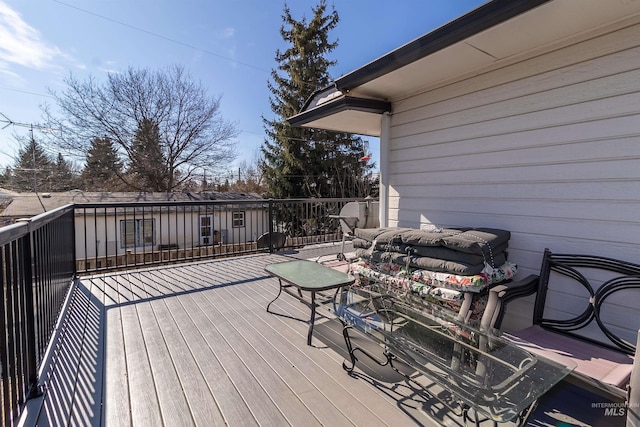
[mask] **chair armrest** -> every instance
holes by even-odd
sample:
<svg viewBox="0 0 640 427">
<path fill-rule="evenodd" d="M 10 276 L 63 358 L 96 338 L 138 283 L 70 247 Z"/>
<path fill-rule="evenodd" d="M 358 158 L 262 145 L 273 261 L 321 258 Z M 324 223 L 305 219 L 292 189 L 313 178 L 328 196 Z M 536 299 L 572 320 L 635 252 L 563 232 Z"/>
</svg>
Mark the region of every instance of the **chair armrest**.
<svg viewBox="0 0 640 427">
<path fill-rule="evenodd" d="M 491 309 L 491 318 L 489 324 L 494 328 L 499 329 L 506 310 L 507 303 L 518 298 L 525 297 L 533 294 L 537 291 L 539 276 L 535 275 L 530 275 L 522 279 L 516 281 L 512 281 L 497 285 L 490 289 L 489 300 L 496 306 Z"/>
<path fill-rule="evenodd" d="M 539 276 L 533 274 L 516 281 L 512 281 L 497 285 L 491 288 L 489 292 L 496 292 L 499 298 L 505 301 L 510 301 L 514 299 L 531 295 L 537 291 L 537 287 Z"/>
</svg>

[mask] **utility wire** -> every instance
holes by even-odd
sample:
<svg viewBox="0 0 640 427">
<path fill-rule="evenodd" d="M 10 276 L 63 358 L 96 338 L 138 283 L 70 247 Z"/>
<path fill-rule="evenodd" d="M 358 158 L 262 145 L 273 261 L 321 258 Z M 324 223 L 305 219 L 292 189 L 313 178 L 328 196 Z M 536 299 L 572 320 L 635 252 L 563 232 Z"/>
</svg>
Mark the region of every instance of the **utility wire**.
<svg viewBox="0 0 640 427">
<path fill-rule="evenodd" d="M 159 38 L 172 43 L 176 44 L 222 59 L 264 72 L 270 73 L 271 71 L 257 66 L 239 61 L 198 47 L 151 31 L 107 17 L 73 5 L 58 0 L 54 0 L 54 2 L 79 11 L 116 24 Z"/>
<path fill-rule="evenodd" d="M 4 88 L 0 88 L 0 89 L 10 91 L 27 94 L 42 97 L 46 97 L 55 99 L 55 97 L 47 94 L 38 93 L 34 92 L 17 89 L 2 87 Z"/>
<path fill-rule="evenodd" d="M 102 15 L 90 11 L 64 2 L 59 0 L 52 0 L 55 2 L 62 5 L 104 20 L 153 36 L 175 44 L 195 50 L 199 52 L 250 68 L 271 74 L 271 70 L 241 61 L 204 49 L 198 47 L 145 29 Z M 317 89 L 317 85 L 304 82 L 300 82 L 304 85 Z"/>
</svg>

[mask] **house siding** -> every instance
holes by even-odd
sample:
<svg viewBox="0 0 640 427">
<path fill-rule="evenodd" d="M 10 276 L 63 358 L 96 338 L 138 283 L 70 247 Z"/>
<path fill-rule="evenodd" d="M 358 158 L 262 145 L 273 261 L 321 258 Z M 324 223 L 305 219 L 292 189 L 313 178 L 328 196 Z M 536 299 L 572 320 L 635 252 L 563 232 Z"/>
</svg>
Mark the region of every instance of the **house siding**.
<svg viewBox="0 0 640 427">
<path fill-rule="evenodd" d="M 256 241 L 259 236 L 268 230 L 268 213 L 263 210 L 245 208 L 221 210 L 197 211 L 190 213 L 176 212 L 150 213 L 139 213 L 135 216 L 130 212 L 126 215 L 120 214 L 116 215 L 110 214 L 106 216 L 100 213 L 96 216 L 91 212 L 77 214 L 75 219 L 76 229 L 76 255 L 78 259 L 123 255 L 128 252 L 149 252 L 158 251 L 160 245 L 175 245 L 182 249 L 192 248 L 201 246 L 199 219 L 200 215 L 213 215 L 212 228 L 218 233 L 217 240 L 213 239 L 210 245 L 219 242 L 225 244 L 239 244 Z M 121 221 L 135 219 L 142 220 L 154 220 L 154 244 L 142 246 L 125 246 L 122 240 L 120 225 Z M 233 211 L 241 211 L 245 213 L 245 227 L 233 227 Z"/>
<path fill-rule="evenodd" d="M 503 228 L 512 231 L 508 258 L 519 265 L 519 277 L 538 272 L 544 247 L 556 252 L 596 254 L 640 263 L 640 71 L 640 23 L 626 23 L 623 28 L 600 30 L 599 35 L 590 35 L 563 47 L 555 47 L 527 59 L 512 59 L 509 65 L 425 91 L 394 103 L 389 140 L 388 166 L 389 226 L 423 227 L 427 225 L 489 227 Z M 509 329 L 518 329 L 531 323 L 533 297 L 511 304 L 505 326 Z"/>
</svg>

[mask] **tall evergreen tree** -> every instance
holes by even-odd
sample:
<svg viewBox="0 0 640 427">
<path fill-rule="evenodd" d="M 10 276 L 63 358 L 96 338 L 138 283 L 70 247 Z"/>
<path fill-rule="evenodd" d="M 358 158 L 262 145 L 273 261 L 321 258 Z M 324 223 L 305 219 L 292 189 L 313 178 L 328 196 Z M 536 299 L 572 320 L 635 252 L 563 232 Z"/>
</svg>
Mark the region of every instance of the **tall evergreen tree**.
<svg viewBox="0 0 640 427">
<path fill-rule="evenodd" d="M 32 137 L 28 142 L 19 149 L 17 158 L 14 165 L 12 176 L 10 180 L 9 187 L 13 190 L 21 192 L 40 191 L 51 191 L 52 175 L 52 171 L 54 163 L 41 146 Z"/>
<path fill-rule="evenodd" d="M 308 22 L 304 17 L 300 22 L 292 17 L 289 7 L 285 5 L 280 33 L 284 41 L 291 45 L 284 51 L 277 50 L 275 58 L 279 66 L 271 72 L 272 81 L 268 81 L 271 109 L 275 116 L 272 120 L 262 117 L 267 137 L 262 146 L 264 176 L 269 195 L 277 198 L 300 197 L 364 197 L 362 182 L 367 170 L 373 166 L 358 161 L 364 155 L 364 143 L 362 139 L 350 134 L 291 127 L 285 120 L 300 111 L 307 99 L 318 89 L 328 86 L 331 80 L 328 69 L 336 63 L 326 58 L 337 46 L 337 41 L 329 42 L 329 32 L 338 24 L 339 18 L 335 8 L 328 12 L 325 0 L 321 0 L 312 10 L 313 16 Z"/>
<path fill-rule="evenodd" d="M 77 173 L 73 170 L 73 165 L 69 162 L 59 153 L 55 163 L 52 166 L 52 172 L 51 176 L 52 178 L 50 187 L 51 191 L 66 191 L 74 189 L 78 180 L 77 179 Z"/>
<path fill-rule="evenodd" d="M 123 174 L 123 165 L 112 139 L 105 137 L 103 138 L 94 138 L 86 156 L 86 162 L 81 176 L 83 189 L 90 191 L 112 191 L 126 188 L 121 178 Z"/>
<path fill-rule="evenodd" d="M 139 126 L 131 145 L 129 171 L 135 178 L 134 184 L 139 190 L 154 191 L 170 191 L 169 185 L 169 175 L 160 141 L 159 126 L 154 122 L 147 119 L 143 119 Z"/>
<path fill-rule="evenodd" d="M 8 188 L 12 175 L 12 169 L 8 166 L 4 168 L 4 169 L 0 175 L 0 188 Z"/>
</svg>

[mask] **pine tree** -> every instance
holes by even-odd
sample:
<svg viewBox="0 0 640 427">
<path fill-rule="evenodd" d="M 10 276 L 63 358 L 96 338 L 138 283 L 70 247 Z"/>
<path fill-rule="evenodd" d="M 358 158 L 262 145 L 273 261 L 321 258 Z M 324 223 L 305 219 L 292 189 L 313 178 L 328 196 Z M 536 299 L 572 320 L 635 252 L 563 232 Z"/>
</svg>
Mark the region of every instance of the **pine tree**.
<svg viewBox="0 0 640 427">
<path fill-rule="evenodd" d="M 51 191 L 52 177 L 52 171 L 54 163 L 39 144 L 32 138 L 29 142 L 21 147 L 18 152 L 18 156 L 13 169 L 13 174 L 10 180 L 9 187 L 13 190 L 21 192 L 28 192 Z"/>
<path fill-rule="evenodd" d="M 7 166 L 0 175 L 0 188 L 9 188 L 9 187 L 13 173 L 11 167 Z"/>
<path fill-rule="evenodd" d="M 52 166 L 52 178 L 50 187 L 51 191 L 56 191 L 56 192 L 73 190 L 76 187 L 77 175 L 71 163 L 64 159 L 64 157 L 59 152 L 56 162 Z"/>
<path fill-rule="evenodd" d="M 123 174 L 123 165 L 113 141 L 107 137 L 102 138 L 93 138 L 92 144 L 87 153 L 85 166 L 82 172 L 81 178 L 83 188 L 88 191 L 112 191 L 126 188 L 123 182 L 120 178 Z"/>
<path fill-rule="evenodd" d="M 171 191 L 168 187 L 169 181 L 169 176 L 166 166 L 166 162 L 160 142 L 159 128 L 157 124 L 150 120 L 144 119 L 139 126 L 134 139 L 131 145 L 129 172 L 135 176 L 135 183 L 139 190 L 150 191 Z"/>
<path fill-rule="evenodd" d="M 297 21 L 291 15 L 289 7 L 285 5 L 280 35 L 291 46 L 283 52 L 277 50 L 275 58 L 279 66 L 270 73 L 273 81 L 268 82 L 271 108 L 276 118 L 270 119 L 262 117 L 268 139 L 264 141 L 262 148 L 264 159 L 262 166 L 269 195 L 276 198 L 303 197 L 361 197 L 367 195 L 360 184 L 367 170 L 373 166 L 357 161 L 364 155 L 364 141 L 350 134 L 303 128 L 292 128 L 285 120 L 299 112 L 308 98 L 318 89 L 326 87 L 331 80 L 328 69 L 337 63 L 326 58 L 336 47 L 338 42 L 329 42 L 329 32 L 338 25 L 339 18 L 335 8 L 328 12 L 326 2 L 322 0 L 312 9 L 313 19 Z"/>
</svg>

